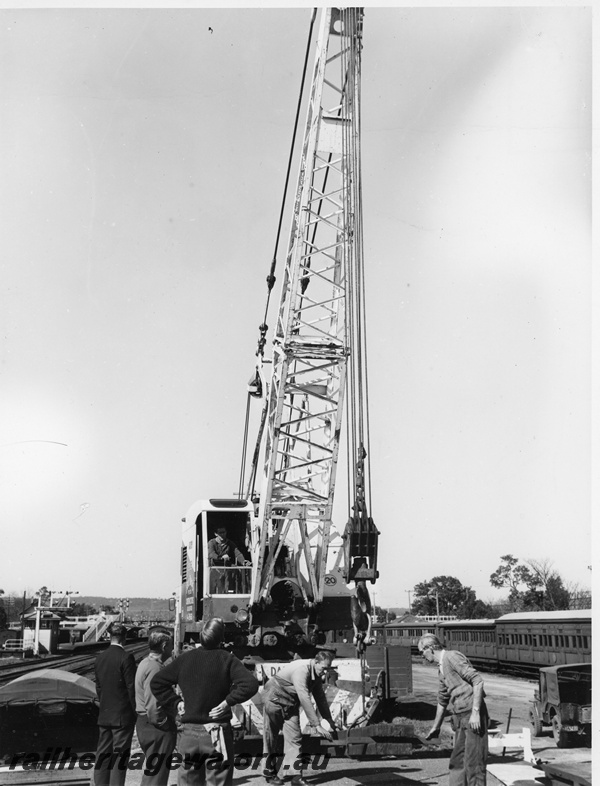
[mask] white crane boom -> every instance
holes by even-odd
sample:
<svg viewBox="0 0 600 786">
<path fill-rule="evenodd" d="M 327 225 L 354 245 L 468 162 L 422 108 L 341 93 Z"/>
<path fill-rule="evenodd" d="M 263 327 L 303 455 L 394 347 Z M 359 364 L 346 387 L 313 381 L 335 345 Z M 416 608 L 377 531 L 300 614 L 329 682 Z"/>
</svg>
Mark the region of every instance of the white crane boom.
<svg viewBox="0 0 600 786">
<path fill-rule="evenodd" d="M 274 605 L 310 615 L 323 603 L 332 528 L 332 512 L 341 437 L 345 419 L 348 429 L 348 451 L 351 474 L 350 502 L 354 508 L 338 559 L 346 581 L 376 577 L 377 532 L 370 517 L 365 462 L 367 435 L 362 215 L 361 211 L 360 80 L 363 8 L 329 8 L 322 11 L 292 222 L 273 343 L 272 371 L 264 386 L 267 395 L 264 440 L 264 464 L 257 524 L 251 538 L 254 570 L 250 602 L 254 616 Z M 344 419 L 344 398 L 348 398 L 348 412 Z"/>
</svg>

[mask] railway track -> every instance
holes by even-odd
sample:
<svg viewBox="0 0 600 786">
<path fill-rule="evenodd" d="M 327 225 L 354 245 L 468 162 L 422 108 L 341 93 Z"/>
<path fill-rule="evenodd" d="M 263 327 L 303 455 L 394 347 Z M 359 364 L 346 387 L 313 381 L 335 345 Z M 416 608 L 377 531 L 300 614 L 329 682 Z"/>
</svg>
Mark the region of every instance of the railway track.
<svg viewBox="0 0 600 786">
<path fill-rule="evenodd" d="M 0 685 L 4 685 L 20 676 L 41 669 L 54 668 L 72 672 L 93 678 L 93 673 L 97 650 L 83 654 L 64 656 L 57 656 L 18 665 L 10 664 L 0 665 Z M 133 654 L 137 663 L 147 649 L 147 641 L 126 645 L 125 649 Z"/>
</svg>

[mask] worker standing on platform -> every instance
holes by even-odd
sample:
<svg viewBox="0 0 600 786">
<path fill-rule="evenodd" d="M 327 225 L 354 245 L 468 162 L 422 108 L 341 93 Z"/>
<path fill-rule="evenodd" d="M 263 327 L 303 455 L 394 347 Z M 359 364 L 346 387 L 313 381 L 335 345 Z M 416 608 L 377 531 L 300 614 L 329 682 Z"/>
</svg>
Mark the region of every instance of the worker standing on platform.
<svg viewBox="0 0 600 786">
<path fill-rule="evenodd" d="M 145 767 L 140 786 L 167 786 L 170 770 L 169 771 L 170 758 L 175 746 L 177 733 L 174 709 L 170 714 L 158 704 L 150 689 L 151 678 L 162 669 L 165 661 L 170 657 L 173 651 L 173 637 L 164 630 L 158 629 L 150 632 L 148 639 L 149 653 L 138 665 L 135 681 L 136 706 L 137 716 L 136 729 L 138 741 L 145 755 Z"/>
<path fill-rule="evenodd" d="M 95 666 L 96 689 L 99 700 L 99 714 L 98 718 L 99 734 L 94 772 L 94 786 L 123 786 L 126 776 L 136 718 L 135 701 L 135 683 L 136 665 L 133 655 L 124 650 L 127 630 L 123 623 L 113 622 L 109 628 L 111 638 L 109 647 L 98 655 Z"/>
<path fill-rule="evenodd" d="M 439 639 L 434 634 L 427 634 L 418 641 L 418 648 L 426 662 L 438 664 L 439 679 L 438 705 L 433 725 L 426 737 L 430 739 L 438 736 L 446 712 L 450 711 L 452 715 L 452 727 L 455 733 L 454 745 L 449 764 L 449 786 L 486 786 L 486 764 L 488 749 L 488 716 L 484 698 L 484 684 L 481 676 L 461 652 L 444 649 Z"/>
<path fill-rule="evenodd" d="M 228 572 L 228 569 L 238 566 L 250 566 L 251 564 L 243 555 L 234 542 L 227 537 L 227 529 L 223 526 L 216 528 L 215 537 L 209 540 L 207 544 L 207 554 L 210 571 L 210 593 L 221 593 L 247 591 L 244 580 L 245 575 L 236 570 Z"/>
<path fill-rule="evenodd" d="M 330 652 L 319 651 L 313 659 L 305 659 L 295 660 L 286 665 L 266 683 L 263 694 L 263 753 L 266 757 L 264 777 L 271 786 L 278 786 L 285 781 L 278 773 L 275 766 L 278 733 L 283 729 L 284 745 L 284 757 L 280 772 L 299 773 L 292 778 L 292 786 L 305 786 L 306 782 L 302 774 L 304 767 L 301 748 L 302 738 L 299 716 L 300 708 L 304 710 L 312 727 L 323 737 L 331 741 L 333 737 L 330 731 L 324 728 L 312 704 L 313 696 L 321 716 L 334 728 L 331 712 L 325 696 L 322 681 L 322 675 L 331 665 L 333 656 Z"/>
</svg>

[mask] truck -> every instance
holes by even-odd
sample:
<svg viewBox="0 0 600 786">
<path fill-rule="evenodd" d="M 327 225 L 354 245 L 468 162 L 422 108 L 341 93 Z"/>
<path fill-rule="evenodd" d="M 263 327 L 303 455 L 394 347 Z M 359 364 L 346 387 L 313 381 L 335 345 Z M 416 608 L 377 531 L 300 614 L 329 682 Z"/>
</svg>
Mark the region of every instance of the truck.
<svg viewBox="0 0 600 786">
<path fill-rule="evenodd" d="M 591 730 L 592 712 L 591 708 L 592 672 L 591 663 L 574 663 L 543 668 L 539 669 L 539 683 L 530 706 L 529 715 L 533 736 L 541 736 L 549 726 L 558 748 L 566 748 L 583 744 L 591 746 Z"/>
</svg>

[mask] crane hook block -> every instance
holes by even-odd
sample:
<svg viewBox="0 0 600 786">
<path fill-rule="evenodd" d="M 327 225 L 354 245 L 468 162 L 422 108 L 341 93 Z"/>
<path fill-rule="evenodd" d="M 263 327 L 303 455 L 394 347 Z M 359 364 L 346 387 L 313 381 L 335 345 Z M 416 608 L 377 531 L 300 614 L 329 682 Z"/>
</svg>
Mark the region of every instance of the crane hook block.
<svg viewBox="0 0 600 786">
<path fill-rule="evenodd" d="M 344 579 L 348 582 L 369 579 L 372 583 L 378 578 L 379 574 L 377 567 L 378 541 L 379 533 L 371 517 L 359 514 L 349 517 L 344 533 L 345 571 Z"/>
</svg>

